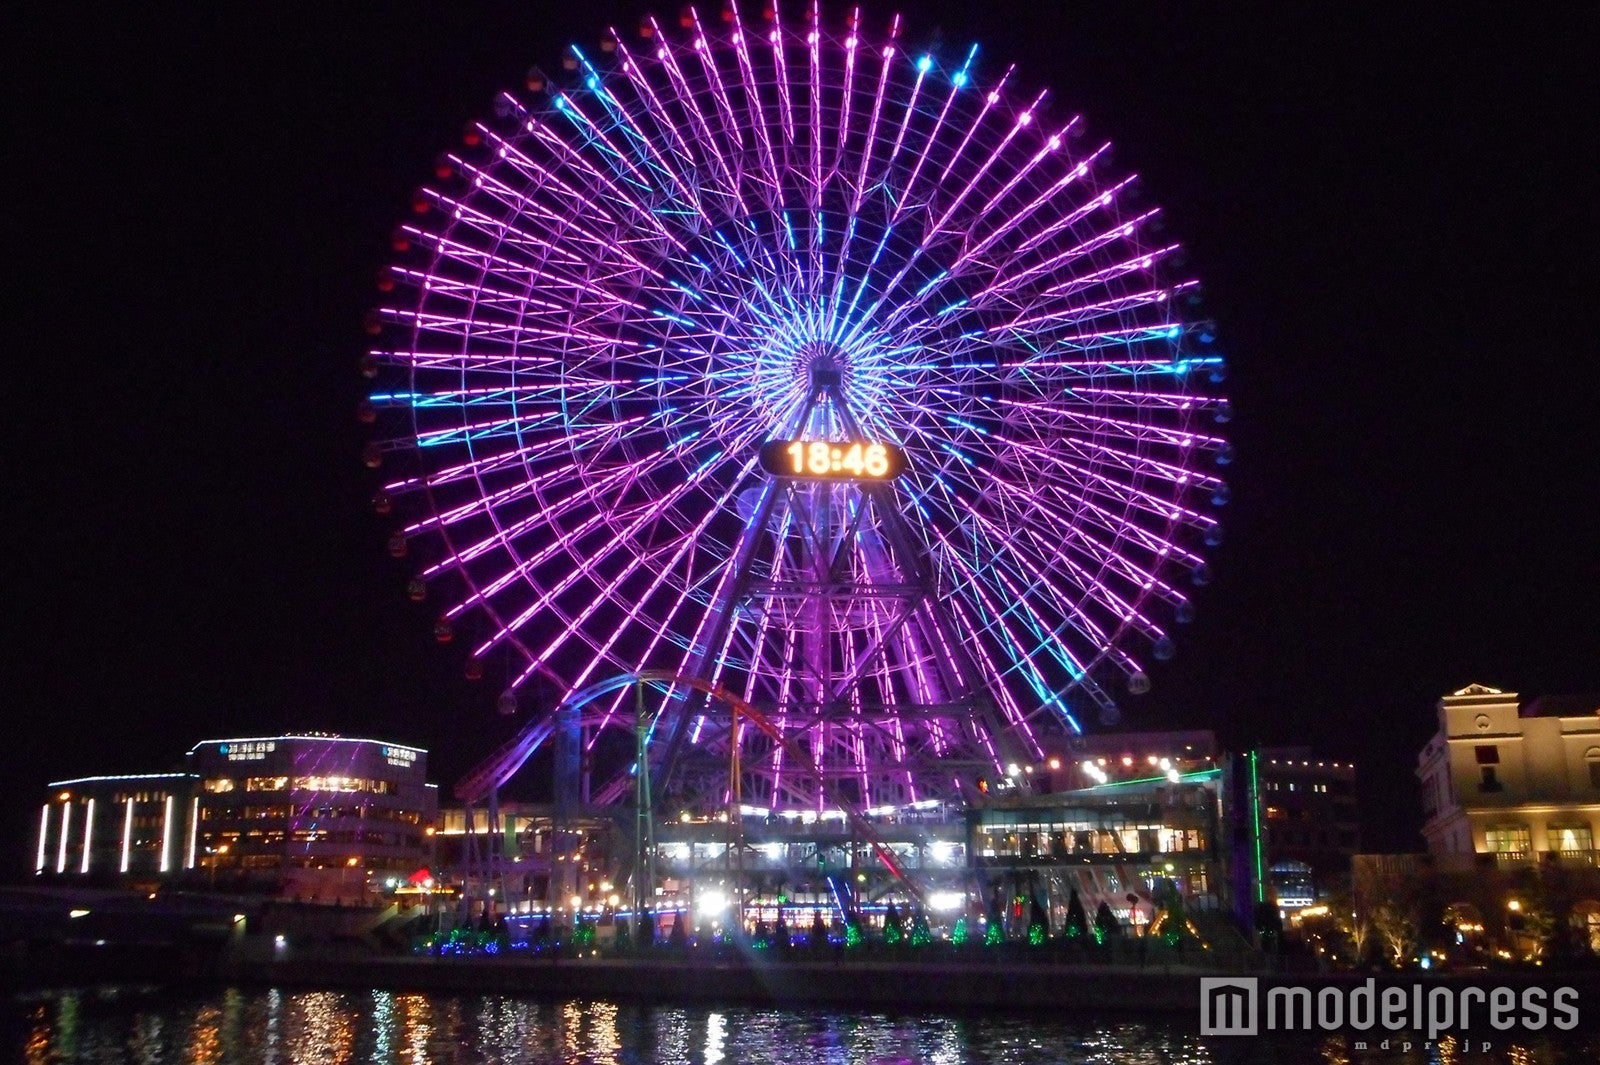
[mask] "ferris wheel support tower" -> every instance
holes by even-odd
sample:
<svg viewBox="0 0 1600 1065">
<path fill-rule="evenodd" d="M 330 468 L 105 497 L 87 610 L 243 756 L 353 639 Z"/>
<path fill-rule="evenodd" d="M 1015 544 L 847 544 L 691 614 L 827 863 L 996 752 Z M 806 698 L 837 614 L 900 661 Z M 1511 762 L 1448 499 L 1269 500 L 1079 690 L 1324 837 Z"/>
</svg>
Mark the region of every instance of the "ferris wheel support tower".
<svg viewBox="0 0 1600 1065">
<path fill-rule="evenodd" d="M 843 371 L 830 359 L 809 365 L 810 395 L 785 429 L 802 456 L 818 443 L 828 445 L 828 473 L 782 470 L 756 488 L 742 538 L 720 585 L 685 672 L 692 676 L 722 677 L 731 657 L 754 662 L 777 647 L 790 664 L 782 683 L 746 693 L 782 730 L 809 743 L 815 763 L 858 801 L 894 804 L 972 796 L 978 780 L 1003 765 L 1036 759 L 1043 753 L 1021 718 L 1008 719 L 986 691 L 958 629 L 940 598 L 938 577 L 904 512 L 905 503 L 891 477 L 874 476 L 848 456 L 876 445 L 849 407 Z M 668 701 L 659 776 L 672 781 L 685 777 L 688 738 L 707 725 L 704 694 L 689 692 Z M 755 759 L 755 793 L 789 797 L 795 806 L 816 805 L 818 780 L 783 775 L 781 765 Z M 721 753 L 692 760 L 698 764 L 726 764 Z"/>
</svg>

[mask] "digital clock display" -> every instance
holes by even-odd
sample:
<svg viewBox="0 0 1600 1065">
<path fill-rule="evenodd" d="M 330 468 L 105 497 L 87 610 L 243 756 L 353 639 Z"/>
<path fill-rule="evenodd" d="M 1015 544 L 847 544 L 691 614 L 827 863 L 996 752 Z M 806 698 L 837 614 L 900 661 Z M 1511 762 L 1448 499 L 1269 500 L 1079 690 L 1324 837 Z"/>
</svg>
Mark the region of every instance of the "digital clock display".
<svg viewBox="0 0 1600 1065">
<path fill-rule="evenodd" d="M 903 450 L 892 444 L 858 441 L 774 440 L 763 444 L 759 454 L 760 465 L 765 472 L 780 477 L 832 480 L 888 480 L 900 475 L 907 465 Z"/>
</svg>

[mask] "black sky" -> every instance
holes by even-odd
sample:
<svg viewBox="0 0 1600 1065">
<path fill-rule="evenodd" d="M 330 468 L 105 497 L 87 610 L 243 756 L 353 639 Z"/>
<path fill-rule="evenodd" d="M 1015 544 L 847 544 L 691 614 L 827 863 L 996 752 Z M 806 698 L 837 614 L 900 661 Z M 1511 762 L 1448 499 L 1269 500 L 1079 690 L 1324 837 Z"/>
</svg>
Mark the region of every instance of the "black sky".
<svg viewBox="0 0 1600 1065">
<path fill-rule="evenodd" d="M 1127 727 L 1212 727 L 1227 744 L 1305 742 L 1362 764 L 1369 846 L 1417 847 L 1413 765 L 1440 694 L 1475 680 L 1530 694 L 1600 690 L 1600 498 L 1594 118 L 1600 41 L 1585 5 L 1177 5 L 1173 3 L 904 3 L 909 38 L 954 52 L 977 40 L 989 76 L 1009 65 L 1117 145 L 1117 163 L 1141 174 L 1201 278 L 1231 361 L 1236 450 L 1225 543 L 1174 661 L 1154 666 L 1155 691 L 1124 704 Z M 376 480 L 359 462 L 362 328 L 389 232 L 434 159 L 534 62 L 555 70 L 565 41 L 595 42 L 608 22 L 630 30 L 647 5 L 596 0 L 579 4 L 384 3 L 193 5 L 26 16 L 7 48 L 10 122 L 6 478 L 12 501 L 5 566 L 11 654 L 3 689 L 14 731 L 5 745 L 7 877 L 19 873 L 43 783 L 70 775 L 164 769 L 201 738 L 315 728 L 422 744 L 447 787 L 505 733 L 489 686 L 469 687 L 405 592 L 406 568 L 385 556 L 386 525 L 366 504 Z"/>
</svg>

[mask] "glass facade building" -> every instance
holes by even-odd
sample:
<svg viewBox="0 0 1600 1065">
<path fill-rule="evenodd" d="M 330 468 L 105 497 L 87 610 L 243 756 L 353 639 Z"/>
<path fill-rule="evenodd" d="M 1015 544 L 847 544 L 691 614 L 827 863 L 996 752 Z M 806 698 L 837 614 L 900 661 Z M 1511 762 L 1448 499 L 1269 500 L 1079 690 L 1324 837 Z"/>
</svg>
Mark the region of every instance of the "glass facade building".
<svg viewBox="0 0 1600 1065">
<path fill-rule="evenodd" d="M 41 811 L 34 865 L 36 874 L 141 881 L 155 879 L 330 899 L 360 898 L 372 879 L 409 874 L 430 861 L 438 791 L 426 781 L 427 751 L 401 744 L 320 734 L 203 740 L 186 753 L 187 772 L 83 778 L 54 782 Z"/>
</svg>

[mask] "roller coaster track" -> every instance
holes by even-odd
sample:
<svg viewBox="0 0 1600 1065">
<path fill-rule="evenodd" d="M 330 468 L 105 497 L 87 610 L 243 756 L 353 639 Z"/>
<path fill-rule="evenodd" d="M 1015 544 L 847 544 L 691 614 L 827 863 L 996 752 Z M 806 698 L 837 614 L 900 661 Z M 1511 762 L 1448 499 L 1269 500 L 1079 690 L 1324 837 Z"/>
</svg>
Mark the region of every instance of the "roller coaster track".
<svg viewBox="0 0 1600 1065">
<path fill-rule="evenodd" d="M 650 670 L 616 675 L 572 694 L 552 713 L 529 725 L 458 781 L 453 791 L 457 799 L 470 806 L 483 801 L 513 776 L 552 734 L 565 712 L 578 710 L 599 697 L 633 684 L 650 684 L 665 688 L 688 687 L 728 706 L 736 719 L 742 717 L 778 745 L 802 772 L 818 781 L 827 797 L 842 811 L 855 834 L 869 844 L 880 861 L 917 901 L 923 902 L 922 888 L 907 876 L 864 812 L 838 792 L 837 786 L 822 774 L 805 746 L 796 742 L 761 712 L 720 684 L 663 670 Z"/>
</svg>

